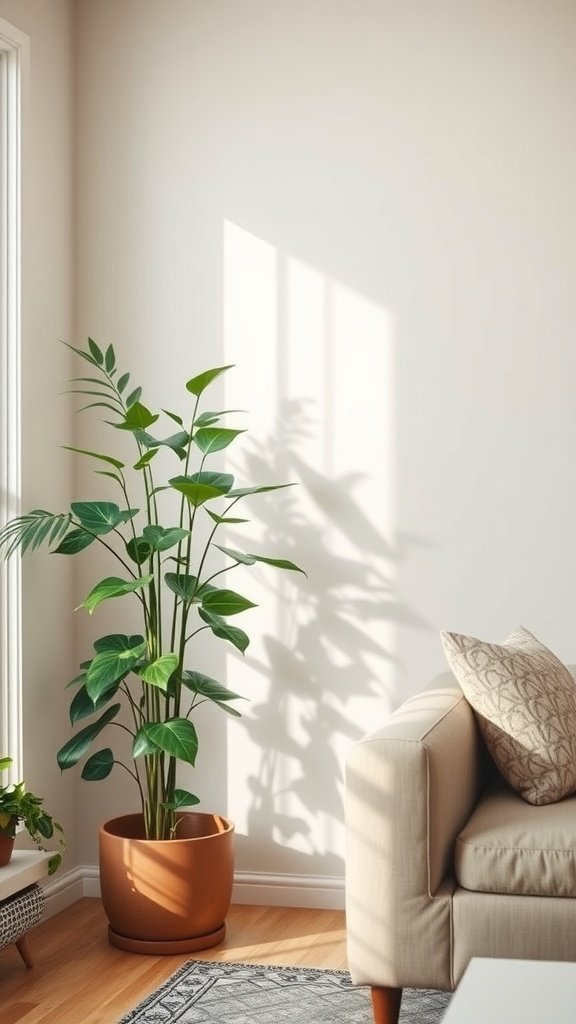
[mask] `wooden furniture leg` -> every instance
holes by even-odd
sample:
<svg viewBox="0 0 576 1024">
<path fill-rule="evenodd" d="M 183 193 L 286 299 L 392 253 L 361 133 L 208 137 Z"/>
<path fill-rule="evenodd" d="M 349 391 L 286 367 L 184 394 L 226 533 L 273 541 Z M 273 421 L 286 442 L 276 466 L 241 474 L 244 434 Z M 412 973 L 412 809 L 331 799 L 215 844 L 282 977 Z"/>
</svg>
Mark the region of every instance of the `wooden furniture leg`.
<svg viewBox="0 0 576 1024">
<path fill-rule="evenodd" d="M 33 968 L 32 956 L 28 943 L 27 933 L 42 917 L 44 906 L 44 896 L 41 888 L 38 884 L 34 883 L 23 889 L 17 890 L 4 899 L 0 900 L 0 949 L 15 944 L 22 960 L 27 968 Z M 24 858 L 37 856 L 27 851 L 18 851 Z M 0 892 L 5 891 L 6 878 L 1 878 L 0 883 Z M 11 873 L 17 877 L 19 873 L 16 866 Z M 1 870 L 10 872 L 11 864 Z"/>
<path fill-rule="evenodd" d="M 32 955 L 28 943 L 28 935 L 23 935 L 17 940 L 15 944 L 26 967 L 29 968 L 33 967 Z"/>
<path fill-rule="evenodd" d="M 398 1024 L 402 992 L 402 988 L 378 987 L 371 987 L 374 1024 Z"/>
</svg>

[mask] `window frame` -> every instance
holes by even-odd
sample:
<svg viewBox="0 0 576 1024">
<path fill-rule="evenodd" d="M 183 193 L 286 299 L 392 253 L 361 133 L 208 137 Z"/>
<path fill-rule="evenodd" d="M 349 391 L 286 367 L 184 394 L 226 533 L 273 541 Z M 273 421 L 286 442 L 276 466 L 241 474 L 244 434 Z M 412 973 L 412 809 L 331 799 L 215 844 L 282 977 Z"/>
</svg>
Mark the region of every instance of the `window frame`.
<svg viewBox="0 0 576 1024">
<path fill-rule="evenodd" d="M 21 186 L 22 174 L 22 95 L 24 74 L 28 64 L 29 38 L 0 18 L 0 524 L 20 514 L 21 504 Z M 10 781 L 23 777 L 22 684 L 22 609 L 20 556 L 15 556 L 8 561 L 0 561 L 0 755 L 13 758 Z"/>
</svg>

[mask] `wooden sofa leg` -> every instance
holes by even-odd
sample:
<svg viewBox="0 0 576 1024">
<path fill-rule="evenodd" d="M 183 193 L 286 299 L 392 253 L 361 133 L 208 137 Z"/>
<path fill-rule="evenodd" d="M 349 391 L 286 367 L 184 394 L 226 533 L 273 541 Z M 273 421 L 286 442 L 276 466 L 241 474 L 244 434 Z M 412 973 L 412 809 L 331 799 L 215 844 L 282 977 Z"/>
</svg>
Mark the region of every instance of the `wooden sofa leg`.
<svg viewBox="0 0 576 1024">
<path fill-rule="evenodd" d="M 33 963 L 28 941 L 28 935 L 24 935 L 15 942 L 16 946 L 24 963 L 27 968 L 33 968 Z"/>
<path fill-rule="evenodd" d="M 402 988 L 378 987 L 371 987 L 374 1024 L 397 1024 L 398 1020 L 402 995 Z"/>
</svg>

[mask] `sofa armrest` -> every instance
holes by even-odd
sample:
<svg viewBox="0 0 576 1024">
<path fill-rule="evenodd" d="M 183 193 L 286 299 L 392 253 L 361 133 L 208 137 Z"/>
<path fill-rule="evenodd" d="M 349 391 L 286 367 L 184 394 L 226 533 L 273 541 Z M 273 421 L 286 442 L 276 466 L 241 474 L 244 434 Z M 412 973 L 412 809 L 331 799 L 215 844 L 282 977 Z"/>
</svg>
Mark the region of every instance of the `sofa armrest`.
<svg viewBox="0 0 576 1024">
<path fill-rule="evenodd" d="M 451 868 L 455 838 L 470 814 L 478 798 L 481 781 L 482 748 L 473 713 L 450 672 L 438 677 L 430 688 L 407 700 L 380 728 L 353 746 L 347 761 L 346 792 L 346 899 L 349 966 L 354 981 L 362 984 L 451 988 Z"/>
</svg>

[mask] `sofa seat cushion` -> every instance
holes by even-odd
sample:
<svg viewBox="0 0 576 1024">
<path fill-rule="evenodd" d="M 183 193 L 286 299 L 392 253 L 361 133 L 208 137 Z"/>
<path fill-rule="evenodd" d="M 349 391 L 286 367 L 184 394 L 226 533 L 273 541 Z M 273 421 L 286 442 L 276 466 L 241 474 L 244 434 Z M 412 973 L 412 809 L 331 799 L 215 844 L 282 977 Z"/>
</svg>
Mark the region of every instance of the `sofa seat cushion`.
<svg viewBox="0 0 576 1024">
<path fill-rule="evenodd" d="M 513 790 L 499 783 L 483 795 L 467 823 L 458 836 L 455 845 L 455 874 L 460 885 L 469 890 L 500 894 L 563 897 L 576 897 L 576 795 L 556 803 L 539 806 L 529 805 Z"/>
</svg>

